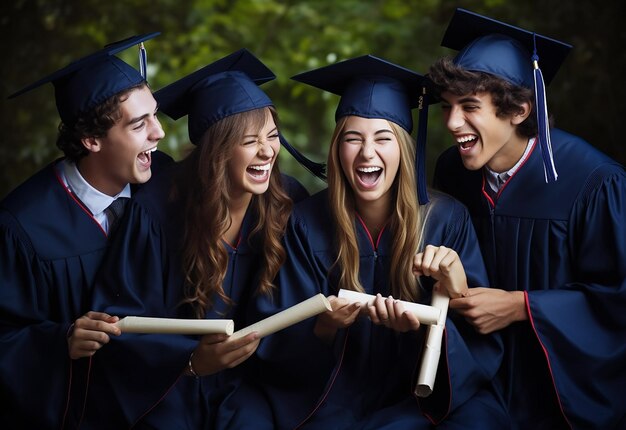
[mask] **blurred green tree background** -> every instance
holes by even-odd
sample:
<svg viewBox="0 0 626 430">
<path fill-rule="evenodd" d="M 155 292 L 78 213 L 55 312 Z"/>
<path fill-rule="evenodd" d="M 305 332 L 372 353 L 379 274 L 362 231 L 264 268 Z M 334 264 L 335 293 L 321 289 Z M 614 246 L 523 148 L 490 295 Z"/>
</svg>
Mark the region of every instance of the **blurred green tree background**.
<svg viewBox="0 0 626 430">
<path fill-rule="evenodd" d="M 139 33 L 161 31 L 161 35 L 147 43 L 150 84 L 157 89 L 239 48 L 248 48 L 272 69 L 279 78 L 263 86 L 279 109 L 284 133 L 291 143 L 315 160 L 323 161 L 332 130 L 337 97 L 292 81 L 288 77 L 300 72 L 355 56 L 371 53 L 423 73 L 437 57 L 454 53 L 438 46 L 455 7 L 463 7 L 572 44 L 574 49 L 548 90 L 548 103 L 559 127 L 581 136 L 625 165 L 626 147 L 618 136 L 625 117 L 626 89 L 623 74 L 626 70 L 626 31 L 621 22 L 626 15 L 624 0 L 560 0 L 457 0 L 328 0 L 306 1 L 252 0 L 161 0 L 108 1 L 94 0 L 13 0 L 0 4 L 0 44 L 3 56 L 0 80 L 0 118 L 3 134 L 0 144 L 0 197 L 47 163 L 61 155 L 55 144 L 58 121 L 52 85 L 47 85 L 15 99 L 7 100 L 8 95 L 58 68 L 111 42 Z M 167 134 L 160 147 L 178 160 L 188 151 L 186 123 L 184 119 L 175 122 L 163 117 L 162 122 Z M 452 142 L 443 128 L 438 107 L 433 106 L 430 113 L 429 126 L 428 167 L 432 169 L 437 155 Z M 283 151 L 280 169 L 297 177 L 313 192 L 323 187 L 324 183 L 312 177 Z M 136 67 L 138 55 L 129 49 L 121 57 Z"/>
</svg>

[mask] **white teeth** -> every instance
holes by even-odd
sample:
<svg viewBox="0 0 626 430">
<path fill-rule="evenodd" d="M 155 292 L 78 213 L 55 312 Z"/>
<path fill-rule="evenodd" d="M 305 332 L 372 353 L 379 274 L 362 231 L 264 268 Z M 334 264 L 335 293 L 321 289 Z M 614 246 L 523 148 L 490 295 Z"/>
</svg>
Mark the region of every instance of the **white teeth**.
<svg viewBox="0 0 626 430">
<path fill-rule="evenodd" d="M 260 165 L 250 166 L 249 168 L 254 170 L 263 171 L 269 171 L 271 167 L 271 164 L 267 164 L 265 165 Z"/>
<path fill-rule="evenodd" d="M 147 156 L 151 153 L 156 151 L 157 150 L 156 146 L 155 148 L 153 148 L 149 150 L 143 151 L 142 154 L 145 154 Z"/>
<path fill-rule="evenodd" d="M 381 167 L 373 166 L 371 167 L 361 167 L 357 168 L 358 171 L 366 173 L 378 172 L 379 171 L 383 169 Z"/>
<path fill-rule="evenodd" d="M 474 140 L 478 137 L 471 135 L 465 135 L 467 136 L 458 137 L 457 140 L 458 143 L 463 143 Z"/>
</svg>

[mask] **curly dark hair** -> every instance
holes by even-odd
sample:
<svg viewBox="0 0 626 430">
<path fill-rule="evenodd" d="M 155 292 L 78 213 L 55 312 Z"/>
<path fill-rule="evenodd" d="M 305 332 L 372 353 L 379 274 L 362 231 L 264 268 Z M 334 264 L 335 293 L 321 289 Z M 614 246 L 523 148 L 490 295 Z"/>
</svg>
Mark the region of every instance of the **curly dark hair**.
<svg viewBox="0 0 626 430">
<path fill-rule="evenodd" d="M 66 158 L 73 162 L 77 162 L 82 158 L 88 155 L 89 152 L 82 143 L 82 139 L 89 137 L 105 137 L 108 131 L 122 116 L 120 108 L 120 104 L 126 100 L 130 92 L 147 86 L 147 82 L 143 82 L 112 96 L 89 111 L 81 114 L 73 126 L 68 125 L 61 122 L 58 128 L 57 146 L 64 154 Z"/>
<path fill-rule="evenodd" d="M 431 82 L 433 94 L 438 100 L 442 92 L 448 92 L 458 96 L 483 92 L 490 93 L 498 117 L 511 115 L 522 111 L 522 103 L 529 103 L 532 108 L 530 115 L 515 129 L 519 136 L 530 138 L 537 135 L 537 123 L 534 99 L 534 90 L 520 86 L 514 85 L 503 79 L 489 73 L 470 71 L 454 64 L 450 57 L 442 57 L 431 66 L 427 75 Z"/>
</svg>

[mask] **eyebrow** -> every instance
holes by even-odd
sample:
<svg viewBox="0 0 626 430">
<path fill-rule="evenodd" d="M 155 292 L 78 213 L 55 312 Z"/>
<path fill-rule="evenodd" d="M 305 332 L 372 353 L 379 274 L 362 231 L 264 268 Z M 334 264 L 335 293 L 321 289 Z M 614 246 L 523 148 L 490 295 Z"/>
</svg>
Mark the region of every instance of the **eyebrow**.
<svg viewBox="0 0 626 430">
<path fill-rule="evenodd" d="M 344 136 L 350 134 L 354 134 L 360 135 L 364 134 L 360 132 L 355 130 L 347 130 L 341 135 Z M 375 135 L 385 133 L 392 133 L 394 132 L 388 129 L 381 129 L 379 130 L 378 130 L 374 133 Z"/>
<path fill-rule="evenodd" d="M 149 112 L 145 114 L 138 117 L 133 118 L 128 121 L 127 125 L 131 125 L 137 123 L 150 116 Z M 155 109 L 153 113 L 154 114 L 156 115 L 161 105 L 157 104 Z"/>
<path fill-rule="evenodd" d="M 244 138 L 258 138 L 258 135 L 257 135 L 247 134 L 249 135 L 244 135 Z M 277 131 L 277 127 L 275 127 L 275 128 L 271 130 L 267 133 L 268 135 Z"/>
<path fill-rule="evenodd" d="M 459 104 L 468 103 L 483 103 L 480 99 L 473 96 L 466 96 L 461 98 L 455 102 Z M 449 105 L 452 104 L 450 101 L 443 97 L 440 97 L 441 101 Z"/>
<path fill-rule="evenodd" d="M 151 114 L 146 113 L 146 114 L 130 119 L 127 123 L 127 125 L 131 125 L 139 122 L 143 120 L 149 116 Z"/>
</svg>

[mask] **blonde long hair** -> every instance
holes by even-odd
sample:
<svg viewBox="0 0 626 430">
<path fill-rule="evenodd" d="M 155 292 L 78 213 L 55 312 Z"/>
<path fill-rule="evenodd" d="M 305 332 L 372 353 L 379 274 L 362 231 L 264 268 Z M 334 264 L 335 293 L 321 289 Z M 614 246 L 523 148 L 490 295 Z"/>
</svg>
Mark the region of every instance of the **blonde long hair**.
<svg viewBox="0 0 626 430">
<path fill-rule="evenodd" d="M 409 133 L 395 123 L 388 121 L 391 129 L 397 139 L 400 150 L 400 165 L 392 186 L 392 201 L 393 209 L 388 227 L 391 231 L 394 245 L 392 254 L 390 280 L 391 294 L 398 299 L 414 301 L 419 300 L 418 282 L 412 273 L 413 259 L 422 243 L 425 216 L 424 209 L 418 204 L 416 191 L 415 158 L 415 143 Z M 335 265 L 340 268 L 339 288 L 363 292 L 364 290 L 359 279 L 359 266 L 360 258 L 356 233 L 356 202 L 354 193 L 341 166 L 339 155 L 339 149 L 347 117 L 343 117 L 338 120 L 332 139 L 328 159 L 328 183 L 330 206 L 336 222 L 336 245 L 338 253 Z"/>
<path fill-rule="evenodd" d="M 183 204 L 185 225 L 184 230 L 183 269 L 185 276 L 186 289 L 184 302 L 192 305 L 198 318 L 203 318 L 212 305 L 215 293 L 228 305 L 234 304 L 224 291 L 222 284 L 225 278 L 228 265 L 228 256 L 221 239 L 230 226 L 231 220 L 229 209 L 230 195 L 230 184 L 227 168 L 235 146 L 242 142 L 247 130 L 261 130 L 265 124 L 268 108 L 278 126 L 278 118 L 276 112 L 271 106 L 237 114 L 227 117 L 210 126 L 204 134 L 201 141 L 181 164 L 174 192 L 179 195 Z M 263 250 L 262 265 L 257 293 L 269 295 L 274 287 L 272 282 L 286 257 L 286 252 L 281 241 L 293 203 L 282 187 L 277 160 L 271 172 L 269 187 L 264 194 L 253 196 L 250 205 L 258 218 L 249 239 L 256 237 L 260 238 L 259 248 Z"/>
</svg>

